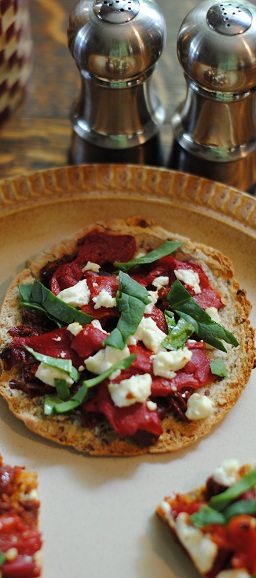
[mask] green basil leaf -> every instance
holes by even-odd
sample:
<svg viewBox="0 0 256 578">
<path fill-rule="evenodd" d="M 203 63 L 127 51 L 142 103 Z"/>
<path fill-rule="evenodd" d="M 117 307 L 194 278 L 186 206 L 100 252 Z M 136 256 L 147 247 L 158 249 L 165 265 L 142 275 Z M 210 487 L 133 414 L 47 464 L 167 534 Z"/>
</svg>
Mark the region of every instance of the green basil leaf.
<svg viewBox="0 0 256 578">
<path fill-rule="evenodd" d="M 193 325 L 194 330 L 198 337 L 207 343 L 220 350 L 226 352 L 226 349 L 221 340 L 222 340 L 237 347 L 239 344 L 234 335 L 219 324 L 212 320 L 211 318 L 196 302 L 180 281 L 177 279 L 173 284 L 167 296 L 171 309 L 175 311 L 178 315 Z"/>
<path fill-rule="evenodd" d="M 216 510 L 221 511 L 228 506 L 232 502 L 237 499 L 240 495 L 249 490 L 253 488 L 256 484 L 256 469 L 254 469 L 244 475 L 240 480 L 229 487 L 228 489 L 221 493 L 212 497 L 209 502 L 210 507 L 214 508 Z"/>
<path fill-rule="evenodd" d="M 57 394 L 57 395 L 60 399 L 61 400 L 65 401 L 69 399 L 70 397 L 70 390 L 66 381 L 62 379 L 55 379 L 54 382 Z"/>
<path fill-rule="evenodd" d="M 25 345 L 25 349 L 33 355 L 37 361 L 42 362 L 50 366 L 61 370 L 68 374 L 76 383 L 79 380 L 80 374 L 76 368 L 72 365 L 72 361 L 69 359 L 55 358 L 35 351 L 31 348 Z"/>
<path fill-rule="evenodd" d="M 147 290 L 126 274 L 120 271 L 119 278 L 119 287 L 116 296 L 116 305 L 121 314 L 116 327 L 107 338 L 104 343 L 122 350 L 125 347 L 128 337 L 134 334 L 144 314 L 145 306 L 150 303 Z"/>
<path fill-rule="evenodd" d="M 175 319 L 174 314 L 172 311 L 166 310 L 165 309 L 164 313 L 167 326 L 168 330 L 168 334 L 170 332 L 171 334 L 172 329 L 176 326 L 176 322 Z"/>
<path fill-rule="evenodd" d="M 165 310 L 165 317 L 167 324 L 168 330 L 168 334 L 166 338 L 162 341 L 162 345 L 169 350 L 176 350 L 180 348 L 184 347 L 187 340 L 194 332 L 194 326 L 190 323 L 189 323 L 184 319 L 180 318 L 176 324 L 173 313 Z"/>
<path fill-rule="evenodd" d="M 94 387 L 109 377 L 114 372 L 119 369 L 125 369 L 129 367 L 133 362 L 136 356 L 133 354 L 126 358 L 116 363 L 111 365 L 106 371 L 99 375 L 90 379 L 83 381 L 79 389 L 72 398 L 66 401 L 62 401 L 58 399 L 56 404 L 54 405 L 54 409 L 55 413 L 59 414 L 66 413 L 75 409 L 81 405 L 85 399 L 88 392 L 88 389 Z"/>
<path fill-rule="evenodd" d="M 243 514 L 252 515 L 256 514 L 256 500 L 254 499 L 243 499 L 245 500 L 240 500 L 233 503 L 224 510 L 223 513 L 225 515 L 226 521 L 229 521 L 232 517 Z"/>
<path fill-rule="evenodd" d="M 207 525 L 215 524 L 219 524 L 224 525 L 226 521 L 224 514 L 221 513 L 212 508 L 207 505 L 203 505 L 199 510 L 190 516 L 191 521 L 196 525 L 200 527 L 209 526 Z"/>
<path fill-rule="evenodd" d="M 35 280 L 33 284 L 25 284 L 19 285 L 19 290 L 21 298 L 21 306 L 35 308 L 40 310 L 50 319 L 56 322 L 58 326 L 63 325 L 67 325 L 75 321 L 79 322 L 83 326 L 90 322 L 94 318 L 91 316 L 86 314 L 67 304 L 56 296 L 39 281 Z"/>
<path fill-rule="evenodd" d="M 121 270 L 125 272 L 135 267 L 142 265 L 149 264 L 163 257 L 172 253 L 178 249 L 182 244 L 181 242 L 166 241 L 155 249 L 151 251 L 140 257 L 132 259 L 132 260 L 125 263 L 116 261 L 114 262 L 114 266 Z"/>
<path fill-rule="evenodd" d="M 215 358 L 210 364 L 211 373 L 220 377 L 228 377 L 228 374 L 225 363 L 224 363 L 223 359 L 219 358 Z"/>
<path fill-rule="evenodd" d="M 55 412 L 55 406 L 56 404 L 61 402 L 62 400 L 56 395 L 45 395 L 44 400 L 44 405 L 43 412 L 44 410 L 44 415 L 53 415 Z"/>
</svg>

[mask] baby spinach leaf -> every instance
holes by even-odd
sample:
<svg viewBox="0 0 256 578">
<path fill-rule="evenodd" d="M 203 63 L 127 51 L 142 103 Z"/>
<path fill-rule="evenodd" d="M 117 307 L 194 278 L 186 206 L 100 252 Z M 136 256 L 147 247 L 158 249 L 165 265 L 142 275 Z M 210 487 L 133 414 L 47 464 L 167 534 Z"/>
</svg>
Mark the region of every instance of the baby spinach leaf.
<svg viewBox="0 0 256 578">
<path fill-rule="evenodd" d="M 226 508 L 223 512 L 227 521 L 233 517 L 241 514 L 254 515 L 256 512 L 256 500 L 254 499 L 244 499 L 242 500 L 236 501 Z"/>
<path fill-rule="evenodd" d="M 116 305 L 121 314 L 116 327 L 110 334 L 104 342 L 106 345 L 110 345 L 119 349 L 123 349 L 125 347 L 128 337 L 134 334 L 144 314 L 145 306 L 150 303 L 147 290 L 126 274 L 120 271 L 119 278 L 119 287 L 116 296 Z"/>
<path fill-rule="evenodd" d="M 65 401 L 69 399 L 70 397 L 70 391 L 67 382 L 63 379 L 56 379 L 55 378 L 54 383 L 56 389 L 57 395 L 60 399 L 61 400 Z"/>
<path fill-rule="evenodd" d="M 196 302 L 180 281 L 177 279 L 173 284 L 167 296 L 171 309 L 177 313 L 181 317 L 193 325 L 194 330 L 198 337 L 219 350 L 226 352 L 226 349 L 221 340 L 222 340 L 237 347 L 239 344 L 234 335 L 212 319 Z"/>
<path fill-rule="evenodd" d="M 57 326 L 67 325 L 75 321 L 79 322 L 83 326 L 90 322 L 94 318 L 91 316 L 86 314 L 67 304 L 56 296 L 39 281 L 35 280 L 33 284 L 23 284 L 19 285 L 19 290 L 21 298 L 21 306 L 26 307 L 30 307 L 41 310 L 46 316 L 57 324 Z"/>
<path fill-rule="evenodd" d="M 256 499 L 244 499 L 233 502 L 225 508 L 221 512 L 207 505 L 203 505 L 199 510 L 190 516 L 191 521 L 196 525 L 200 527 L 207 526 L 211 524 L 219 524 L 223 525 L 227 523 L 232 517 L 245 514 L 248 515 L 254 515 L 256 512 Z"/>
<path fill-rule="evenodd" d="M 225 363 L 224 363 L 223 359 L 219 358 L 215 358 L 210 364 L 211 373 L 220 377 L 228 377 L 228 374 Z"/>
<path fill-rule="evenodd" d="M 168 329 L 168 334 L 164 340 L 163 340 L 162 344 L 166 349 L 171 350 L 176 350 L 183 347 L 188 339 L 194 331 L 194 327 L 192 324 L 181 318 L 180 318 L 176 324 L 173 312 L 169 311 L 165 311 L 165 317 Z"/>
<path fill-rule="evenodd" d="M 155 249 L 138 258 L 135 258 L 125 263 L 116 261 L 114 262 L 114 266 L 121 270 L 125 272 L 135 267 L 142 265 L 149 264 L 167 255 L 172 253 L 178 249 L 182 244 L 181 242 L 170 241 L 166 241 Z"/>
<path fill-rule="evenodd" d="M 42 362 L 50 366 L 61 370 L 68 374 L 76 383 L 79 379 L 80 375 L 78 371 L 72 364 L 71 359 L 56 358 L 34 351 L 31 347 L 25 346 L 26 350 L 30 352 L 34 356 L 37 361 Z"/>
<path fill-rule="evenodd" d="M 191 521 L 196 525 L 200 527 L 209 526 L 207 525 L 214 524 L 221 524 L 221 525 L 225 524 L 226 520 L 224 514 L 219 512 L 207 505 L 203 505 L 199 510 L 190 516 Z"/>
</svg>

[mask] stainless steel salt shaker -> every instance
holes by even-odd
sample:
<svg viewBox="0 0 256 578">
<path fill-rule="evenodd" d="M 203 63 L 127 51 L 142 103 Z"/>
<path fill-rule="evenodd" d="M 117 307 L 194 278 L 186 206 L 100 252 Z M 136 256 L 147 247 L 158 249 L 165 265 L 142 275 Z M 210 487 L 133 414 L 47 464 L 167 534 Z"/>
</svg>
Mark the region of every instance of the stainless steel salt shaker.
<svg viewBox="0 0 256 578">
<path fill-rule="evenodd" d="M 175 112 L 172 119 L 172 125 L 175 139 L 169 166 L 227 183 L 246 191 L 255 192 L 256 174 L 256 6 L 249 2 L 219 2 L 215 3 L 211 0 L 205 0 L 192 9 L 182 23 L 178 34 L 177 47 L 179 61 L 184 70 L 187 88 L 186 100 Z"/>
<path fill-rule="evenodd" d="M 70 16 L 68 28 L 68 45 L 81 76 L 81 92 L 74 104 L 72 113 L 73 135 L 71 149 L 71 163 L 94 162 L 132 162 L 142 164 L 162 164 L 161 143 L 159 129 L 164 119 L 164 107 L 152 85 L 152 74 L 165 44 L 166 30 L 164 16 L 154 0 L 80 0 L 74 8 Z"/>
</svg>

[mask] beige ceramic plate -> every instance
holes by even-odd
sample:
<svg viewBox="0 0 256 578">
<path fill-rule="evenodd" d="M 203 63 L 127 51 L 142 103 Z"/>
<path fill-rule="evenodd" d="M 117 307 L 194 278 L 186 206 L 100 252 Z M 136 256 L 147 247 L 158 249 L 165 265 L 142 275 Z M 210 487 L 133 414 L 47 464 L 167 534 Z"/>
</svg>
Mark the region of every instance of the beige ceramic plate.
<svg viewBox="0 0 256 578">
<path fill-rule="evenodd" d="M 241 462 L 255 459 L 255 422 L 256 402 L 255 371 L 248 386 L 237 404 L 218 428 L 202 441 L 188 449 L 166 456 L 143 456 L 135 458 L 89 458 L 41 439 L 27 430 L 23 424 L 12 416 L 4 402 L 0 399 L 1 431 L 0 451 L 10 463 L 23 464 L 38 471 L 41 503 L 41 525 L 44 535 L 44 578 L 69 577 L 112 578 L 153 578 L 160 574 L 161 578 L 196 577 L 191 565 L 171 539 L 166 529 L 154 514 L 155 507 L 161 499 L 172 491 L 185 491 L 202 483 L 210 470 L 227 457 L 237 457 Z M 161 169 L 127 166 L 88 165 L 81 167 L 60 168 L 0 182 L 0 301 L 12 279 L 24 265 L 26 259 L 45 247 L 96 220 L 117 217 L 126 217 L 138 214 L 170 229 L 220 249 L 233 260 L 237 277 L 253 303 L 252 322 L 256 327 L 256 199 L 234 189 L 193 176 Z"/>
</svg>

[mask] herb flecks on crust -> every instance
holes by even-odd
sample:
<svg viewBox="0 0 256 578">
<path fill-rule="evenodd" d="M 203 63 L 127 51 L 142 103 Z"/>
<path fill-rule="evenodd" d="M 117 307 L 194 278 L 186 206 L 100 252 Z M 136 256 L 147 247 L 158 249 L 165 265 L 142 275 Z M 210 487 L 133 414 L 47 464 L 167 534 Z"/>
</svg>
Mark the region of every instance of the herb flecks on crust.
<svg viewBox="0 0 256 578">
<path fill-rule="evenodd" d="M 205 485 L 186 494 L 174 493 L 171 497 L 166 497 L 157 508 L 157 513 L 178 539 L 200 574 L 206 578 L 237 576 L 249 577 L 256 574 L 256 557 L 255 553 L 256 539 L 256 472 L 255 465 L 249 464 L 240 467 L 238 460 L 230 459 L 225 461 L 216 468 L 206 481 Z"/>
<path fill-rule="evenodd" d="M 72 242 L 72 252 L 63 255 L 63 246 L 50 261 L 32 262 L 33 280 L 28 271 L 14 287 L 15 303 L 19 304 L 17 323 L 5 328 L 9 336 L 2 354 L 4 369 L 1 391 L 4 397 L 8 388 L 8 404 L 17 401 L 14 413 L 23 419 L 18 406 L 18 397 L 35 408 L 36 418 L 26 418 L 29 427 L 51 439 L 97 454 L 129 454 L 150 451 L 171 451 L 204 435 L 212 426 L 205 424 L 218 422 L 239 396 L 244 385 L 237 387 L 236 350 L 246 356 L 251 346 L 252 334 L 248 320 L 249 305 L 245 297 L 237 296 L 237 286 L 227 260 L 214 251 L 150 226 L 148 231 L 119 222 L 110 229 L 99 226 Z M 245 382 L 252 367 L 251 353 L 249 359 Z M 234 307 L 234 321 L 229 315 Z M 240 332 L 242 325 L 245 329 L 245 335 Z M 59 435 L 60 426 L 64 434 Z"/>
</svg>

